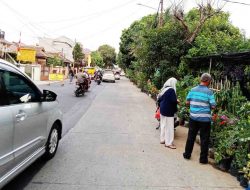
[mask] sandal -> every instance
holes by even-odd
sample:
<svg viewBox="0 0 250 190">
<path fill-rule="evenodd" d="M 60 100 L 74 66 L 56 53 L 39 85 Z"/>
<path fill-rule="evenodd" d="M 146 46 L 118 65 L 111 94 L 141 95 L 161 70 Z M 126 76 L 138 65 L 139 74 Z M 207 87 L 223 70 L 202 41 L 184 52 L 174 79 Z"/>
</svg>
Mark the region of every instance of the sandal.
<svg viewBox="0 0 250 190">
<path fill-rule="evenodd" d="M 176 146 L 172 145 L 167 145 L 169 146 L 165 145 L 165 147 L 172 149 L 176 149 Z"/>
</svg>

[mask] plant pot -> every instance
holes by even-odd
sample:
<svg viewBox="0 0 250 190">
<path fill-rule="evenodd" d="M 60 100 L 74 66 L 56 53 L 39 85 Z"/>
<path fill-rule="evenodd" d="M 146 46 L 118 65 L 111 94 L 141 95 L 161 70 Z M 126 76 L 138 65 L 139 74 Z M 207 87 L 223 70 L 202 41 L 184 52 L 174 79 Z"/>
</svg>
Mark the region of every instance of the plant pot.
<svg viewBox="0 0 250 190">
<path fill-rule="evenodd" d="M 185 122 L 184 127 L 189 128 L 189 122 Z"/>
<path fill-rule="evenodd" d="M 214 149 L 213 148 L 209 148 L 209 158 L 214 159 Z"/>
<path fill-rule="evenodd" d="M 180 126 L 184 126 L 185 122 L 185 120 L 181 118 L 179 120 L 179 124 Z"/>
<path fill-rule="evenodd" d="M 238 174 L 236 177 L 238 182 L 239 181 L 240 182 L 242 178 L 243 176 L 244 178 L 243 174 L 239 173 Z"/>
<path fill-rule="evenodd" d="M 245 188 L 248 188 L 249 186 L 248 180 L 247 179 L 243 177 L 242 179 L 241 177 L 240 184 L 241 186 Z"/>
<path fill-rule="evenodd" d="M 232 160 L 231 158 L 225 158 L 227 159 L 223 159 L 219 162 L 218 167 L 220 170 L 227 172 L 230 168 L 230 167 Z"/>
<path fill-rule="evenodd" d="M 237 177 L 239 174 L 238 169 L 233 167 L 230 167 L 229 172 L 232 176 Z"/>
</svg>

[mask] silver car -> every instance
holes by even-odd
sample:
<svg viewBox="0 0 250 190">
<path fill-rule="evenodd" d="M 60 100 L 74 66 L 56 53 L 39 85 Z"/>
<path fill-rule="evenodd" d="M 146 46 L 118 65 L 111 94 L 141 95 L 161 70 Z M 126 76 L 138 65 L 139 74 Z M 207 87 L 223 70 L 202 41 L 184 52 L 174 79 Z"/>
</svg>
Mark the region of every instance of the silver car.
<svg viewBox="0 0 250 190">
<path fill-rule="evenodd" d="M 102 81 L 112 82 L 115 83 L 115 78 L 114 73 L 110 70 L 105 70 L 103 74 Z"/>
<path fill-rule="evenodd" d="M 34 84 L 28 76 L 20 71 L 17 67 L 5 61 L 0 59 L 0 141 L 0 188 L 31 164 L 38 158 L 42 156 L 46 159 L 50 159 L 55 155 L 62 132 L 62 113 L 59 108 L 59 104 L 56 100 L 56 94 L 47 90 L 40 91 L 38 87 Z"/>
</svg>

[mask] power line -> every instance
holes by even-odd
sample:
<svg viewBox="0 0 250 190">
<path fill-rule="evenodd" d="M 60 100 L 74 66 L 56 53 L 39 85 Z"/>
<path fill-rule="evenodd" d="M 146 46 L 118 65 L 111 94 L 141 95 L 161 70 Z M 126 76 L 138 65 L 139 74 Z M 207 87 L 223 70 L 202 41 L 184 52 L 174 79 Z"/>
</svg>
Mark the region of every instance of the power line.
<svg viewBox="0 0 250 190">
<path fill-rule="evenodd" d="M 241 2 L 234 1 L 228 0 L 221 0 L 223 1 L 231 3 L 239 4 L 243 5 L 250 6 L 250 4 Z"/>
<path fill-rule="evenodd" d="M 75 23 L 68 25 L 55 29 L 55 31 L 58 31 L 66 29 L 70 27 L 71 27 L 81 24 L 85 22 L 87 22 L 94 19 L 98 18 L 107 13 L 109 14 L 114 11 L 116 11 L 121 8 L 122 8 L 126 5 L 130 4 L 131 3 L 135 1 L 133 0 L 131 0 L 125 3 L 109 9 L 101 12 L 102 13 L 98 12 L 97 12 L 92 15 L 96 15 L 89 18 L 85 18 L 84 20 L 81 20 Z"/>
<path fill-rule="evenodd" d="M 22 27 L 26 26 L 27 24 L 27 27 L 36 38 L 40 37 L 39 36 L 35 30 L 34 30 L 35 28 L 40 31 L 42 30 L 36 27 L 36 26 L 29 22 L 27 23 L 22 20 L 27 20 L 29 21 L 26 17 L 13 8 L 5 2 L 2 0 L 0 2 L 3 4 L 10 10 L 15 14 L 16 14 L 18 19 L 23 25 Z M 57 49 L 52 46 L 51 47 L 51 48 L 58 52 L 58 49 Z M 47 45 L 51 45 L 49 44 L 45 42 Z"/>
<path fill-rule="evenodd" d="M 124 19 L 128 19 L 127 18 L 132 16 L 137 13 L 138 9 L 136 9 L 136 10 L 131 13 L 131 14 L 127 16 L 122 18 L 114 23 L 110 24 L 111 25 L 107 27 L 102 30 L 101 30 L 94 34 L 92 34 L 86 37 L 87 38 L 89 39 L 95 37 L 97 35 L 102 34 L 102 33 L 111 29 L 113 29 L 114 26 L 121 23 L 121 21 L 124 21 Z"/>
<path fill-rule="evenodd" d="M 102 34 L 107 31 L 114 28 L 114 26 L 115 26 L 121 23 L 121 21 L 127 20 L 128 18 L 134 15 L 138 12 L 139 8 L 138 8 L 132 12 L 128 15 L 125 17 L 119 19 L 121 20 L 117 20 L 114 24 L 113 22 L 111 26 L 111 23 L 110 26 L 107 27 L 102 30 L 90 35 L 89 35 L 84 38 L 88 38 L 83 41 L 87 42 L 85 41 L 90 41 L 90 39 L 91 39 L 101 34 Z"/>
<path fill-rule="evenodd" d="M 7 4 L 7 3 L 2 0 L 0 2 L 15 14 L 17 15 L 17 19 L 23 24 L 24 27 L 26 25 L 29 24 L 23 21 L 24 16 L 17 11 L 13 8 Z M 34 34 L 35 34 L 37 33 L 33 30 L 35 29 L 30 28 L 28 29 Z M 29 27 L 28 25 L 27 27 Z"/>
<path fill-rule="evenodd" d="M 96 15 L 100 15 L 111 12 L 111 11 L 116 10 L 122 8 L 127 5 L 135 1 L 133 0 L 131 0 L 126 2 L 113 7 L 111 7 L 107 9 L 100 11 L 94 12 L 90 14 L 86 15 L 82 15 L 82 16 L 75 17 L 64 19 L 57 20 L 51 21 L 46 21 L 34 22 L 34 24 L 38 23 L 42 24 L 41 23 L 45 24 L 43 23 L 54 23 L 67 22 L 67 21 L 69 22 L 73 20 L 73 21 L 78 20 L 85 19 Z"/>
<path fill-rule="evenodd" d="M 37 32 L 37 31 L 41 31 L 41 27 L 40 29 L 29 21 L 26 17 L 26 16 L 23 15 L 8 4 L 2 0 L 0 2 L 4 5 L 17 16 L 17 19 L 24 25 L 20 28 L 24 28 L 22 27 L 27 26 L 28 30 L 30 30 L 33 35 L 38 36 L 39 36 Z M 44 32 L 45 30 L 42 32 L 48 36 L 51 36 L 46 33 L 48 32 Z M 25 20 L 27 21 L 29 22 L 25 22 Z"/>
</svg>

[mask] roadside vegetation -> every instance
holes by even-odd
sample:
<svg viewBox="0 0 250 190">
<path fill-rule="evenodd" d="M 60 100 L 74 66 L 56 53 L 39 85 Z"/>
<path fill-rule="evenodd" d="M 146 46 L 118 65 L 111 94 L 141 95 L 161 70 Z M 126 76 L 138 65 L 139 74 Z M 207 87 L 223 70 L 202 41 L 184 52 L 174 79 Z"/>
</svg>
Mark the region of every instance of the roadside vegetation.
<svg viewBox="0 0 250 190">
<path fill-rule="evenodd" d="M 215 166 L 225 171 L 229 171 L 233 175 L 240 181 L 241 185 L 246 187 L 249 180 L 249 160 L 248 155 L 250 152 L 250 102 L 242 91 L 243 87 L 249 94 L 250 68 L 249 64 L 243 62 L 240 64 L 228 64 L 223 61 L 218 61 L 209 68 L 209 61 L 206 65 L 203 61 L 192 62 L 197 58 L 213 55 L 246 52 L 250 52 L 250 41 L 239 28 L 235 27 L 230 21 L 230 14 L 222 11 L 221 9 L 213 9 L 209 4 L 207 4 L 191 10 L 185 14 L 176 8 L 167 10 L 164 14 L 164 21 L 163 26 L 157 28 L 157 15 L 149 15 L 131 24 L 129 28 L 123 30 L 121 37 L 119 53 L 117 59 L 119 66 L 125 70 L 128 77 L 134 83 L 143 91 L 155 98 L 159 90 L 167 79 L 175 76 L 178 80 L 177 94 L 180 100 L 178 116 L 184 120 L 188 120 L 189 111 L 185 105 L 185 98 L 190 88 L 198 84 L 200 73 L 210 71 L 215 81 L 211 86 L 215 93 L 218 104 L 213 116 L 211 140 L 210 146 L 211 150 L 211 156 L 215 161 Z"/>
</svg>

